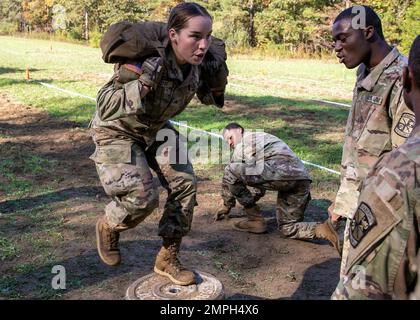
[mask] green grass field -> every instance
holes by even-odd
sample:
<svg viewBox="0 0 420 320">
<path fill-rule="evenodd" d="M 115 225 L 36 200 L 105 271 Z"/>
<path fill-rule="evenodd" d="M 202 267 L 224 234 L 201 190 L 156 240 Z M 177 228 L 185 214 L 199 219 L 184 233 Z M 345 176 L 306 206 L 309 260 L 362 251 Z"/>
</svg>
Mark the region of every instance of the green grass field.
<svg viewBox="0 0 420 320">
<path fill-rule="evenodd" d="M 229 122 L 236 121 L 250 129 L 261 129 L 281 137 L 303 159 L 338 171 L 341 155 L 343 132 L 348 112 L 348 108 L 316 103 L 313 99 L 350 103 L 355 71 L 346 69 L 335 61 L 295 60 L 258 60 L 251 57 L 229 57 L 228 62 L 230 72 L 225 109 L 201 105 L 196 100 L 174 120 L 185 121 L 190 126 L 206 130 L 221 129 Z M 94 98 L 98 90 L 112 74 L 113 66 L 102 62 L 100 50 L 74 44 L 0 36 L 0 92 L 6 92 L 21 104 L 41 109 L 56 117 L 77 122 L 82 127 L 87 127 L 95 107 L 94 102 L 86 98 L 76 97 L 44 87 L 39 81 Z M 63 214 L 59 206 L 48 204 L 26 208 L 24 199 L 45 198 L 59 193 L 62 179 L 53 172 L 58 166 L 55 161 L 36 154 L 22 154 L 12 150 L 14 144 L 2 143 L 0 163 L 0 203 L 16 204 L 16 211 L 2 216 L 4 229 L 0 230 L 0 261 L 20 261 L 0 279 L 0 294 L 12 298 L 23 298 L 14 275 L 24 276 L 30 275 L 39 267 L 55 263 L 54 248 L 63 243 Z M 326 209 L 338 186 L 338 176 L 312 167 L 308 167 L 312 176 L 313 204 L 319 208 Z M 198 176 L 219 179 L 222 174 L 221 166 L 196 164 L 195 168 Z M 32 226 L 27 232 L 11 235 L 8 229 L 20 226 L 24 221 Z M 37 176 L 51 175 L 51 183 L 40 187 L 37 182 Z M 56 293 L 46 287 L 38 296 L 42 298 L 56 297 Z M 25 81 L 25 68 L 30 68 L 31 81 Z M 33 258 L 26 259 L 26 247 L 31 247 Z M 17 203 L 23 203 L 22 208 L 18 207 Z"/>
<path fill-rule="evenodd" d="M 206 130 L 221 129 L 230 121 L 236 121 L 251 129 L 262 129 L 278 136 L 288 143 L 302 159 L 338 170 L 341 156 L 342 132 L 348 112 L 347 108 L 320 104 L 310 99 L 320 99 L 350 104 L 352 87 L 354 79 L 354 70 L 348 70 L 334 61 L 296 60 L 259 60 L 243 57 L 229 57 L 228 62 L 230 72 L 227 99 L 231 104 L 224 109 L 200 105 L 195 101 L 175 120 L 187 121 L 188 125 Z M 7 92 L 23 104 L 40 108 L 55 116 L 78 122 L 85 127 L 94 111 L 94 102 L 86 98 L 76 97 L 41 86 L 39 81 L 94 98 L 98 90 L 112 73 L 112 65 L 106 64 L 101 60 L 101 50 L 79 45 L 42 40 L 35 40 L 7 37 L 0 37 L 0 90 Z M 324 180 L 337 179 L 330 174 L 315 169 L 314 175 Z M 25 68 L 29 68 L 32 81 L 25 81 Z M 206 167 L 199 166 L 196 168 L 205 170 Z M 22 188 L 30 187 L 23 183 Z M 20 191 L 18 187 L 10 190 Z"/>
<path fill-rule="evenodd" d="M 339 128 L 343 127 L 347 112 L 345 107 L 321 105 L 309 99 L 319 99 L 350 103 L 352 86 L 354 79 L 354 71 L 349 71 L 335 61 L 296 60 L 266 61 L 231 57 L 228 62 L 230 73 L 227 97 L 243 106 L 239 112 L 230 113 L 211 107 L 193 104 L 176 119 L 186 121 L 189 125 L 207 130 L 220 129 L 229 121 L 239 121 L 249 128 L 263 129 L 282 137 L 301 157 L 336 169 L 340 158 L 341 138 L 335 134 Z M 24 104 L 35 106 L 43 109 L 56 116 L 83 123 L 88 122 L 94 110 L 94 103 L 88 99 L 70 96 L 41 86 L 37 80 L 95 98 L 98 90 L 112 72 L 112 65 L 102 62 L 100 50 L 84 46 L 48 41 L 6 37 L 0 37 L 0 90 L 5 90 Z M 24 79 L 25 71 L 28 66 L 33 81 L 29 82 Z M 248 113 L 246 106 L 250 109 Z"/>
<path fill-rule="evenodd" d="M 297 60 L 259 60 L 241 56 L 228 58 L 230 72 L 226 108 L 220 109 L 195 102 L 174 120 L 187 121 L 188 125 L 206 130 L 221 129 L 229 122 L 236 121 L 251 129 L 262 129 L 283 139 L 303 159 L 335 170 L 339 169 L 342 144 L 342 133 L 348 112 L 348 108 L 316 103 L 310 99 L 334 101 L 350 104 L 355 70 L 349 70 L 335 61 Z M 80 45 L 42 40 L 34 40 L 2 36 L 0 42 L 0 90 L 7 92 L 23 104 L 40 108 L 55 116 L 68 120 L 79 122 L 82 126 L 87 126 L 95 107 L 93 101 L 85 98 L 73 96 L 41 86 L 39 81 L 94 98 L 98 90 L 112 74 L 113 66 L 102 61 L 100 50 Z M 338 177 L 321 170 L 310 168 L 315 185 L 337 181 Z M 25 183 L 17 179 L 15 186 L 8 189 L 8 194 L 23 196 L 31 187 L 30 182 Z M 25 68 L 29 68 L 32 81 L 25 81 Z M 211 167 L 197 164 L 196 169 L 205 171 Z M 332 191 L 336 186 L 326 187 Z"/>
</svg>

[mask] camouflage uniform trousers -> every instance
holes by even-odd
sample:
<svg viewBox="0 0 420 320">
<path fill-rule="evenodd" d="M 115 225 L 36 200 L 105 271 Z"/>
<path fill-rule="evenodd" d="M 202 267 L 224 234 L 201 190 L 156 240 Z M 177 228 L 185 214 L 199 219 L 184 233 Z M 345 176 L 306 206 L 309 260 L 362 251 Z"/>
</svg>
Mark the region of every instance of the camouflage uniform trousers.
<svg viewBox="0 0 420 320">
<path fill-rule="evenodd" d="M 161 220 L 160 219 L 158 234 L 163 237 L 182 237 L 188 233 L 191 227 L 194 206 L 196 205 L 196 180 L 191 163 L 187 160 L 185 164 L 169 161 L 175 151 L 178 160 L 179 150 L 179 144 L 174 148 L 165 148 L 157 157 L 155 153 L 158 148 L 158 143 L 145 150 L 144 146 L 134 142 L 131 145 L 131 161 L 116 163 L 105 163 L 113 161 L 103 161 L 99 162 L 94 159 L 99 177 L 106 194 L 110 196 L 112 200 L 105 208 L 105 213 L 109 225 L 119 231 L 133 228 L 159 207 L 159 199 L 158 186 L 153 183 L 151 168 L 156 172 L 161 183 L 167 191 L 168 195 Z M 97 150 L 102 148 L 97 146 Z"/>
<path fill-rule="evenodd" d="M 231 174 L 226 167 L 225 174 L 222 183 L 222 196 L 225 206 L 233 208 L 236 204 L 236 200 L 245 208 L 249 208 L 255 205 L 257 201 L 265 195 L 266 190 L 278 191 L 276 215 L 278 228 L 283 237 L 308 240 L 315 239 L 315 232 L 316 222 L 303 222 L 305 209 L 311 199 L 310 192 L 310 180 L 300 180 L 264 181 L 257 176 L 243 175 L 237 178 L 233 184 L 229 182 L 229 178 L 225 178 Z"/>
</svg>

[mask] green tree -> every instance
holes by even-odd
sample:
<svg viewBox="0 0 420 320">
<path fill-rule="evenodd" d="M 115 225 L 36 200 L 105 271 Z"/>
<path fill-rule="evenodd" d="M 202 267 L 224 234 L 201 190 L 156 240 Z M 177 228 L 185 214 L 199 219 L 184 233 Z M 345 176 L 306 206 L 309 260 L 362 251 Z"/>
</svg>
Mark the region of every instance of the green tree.
<svg viewBox="0 0 420 320">
<path fill-rule="evenodd" d="M 404 53 L 408 54 L 410 48 L 414 40 L 420 31 L 420 0 L 415 1 L 408 7 L 401 25 L 401 48 Z"/>
<path fill-rule="evenodd" d="M 10 33 L 18 31 L 23 31 L 24 27 L 22 2 L 19 0 L 2 0 L 0 3 L 0 32 L 5 31 L 3 32 Z"/>
</svg>

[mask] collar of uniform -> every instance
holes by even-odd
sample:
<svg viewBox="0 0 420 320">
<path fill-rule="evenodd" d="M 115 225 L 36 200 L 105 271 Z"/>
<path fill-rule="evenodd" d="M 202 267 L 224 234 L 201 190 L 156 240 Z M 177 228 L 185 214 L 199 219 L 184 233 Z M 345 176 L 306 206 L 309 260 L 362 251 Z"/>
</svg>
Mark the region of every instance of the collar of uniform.
<svg viewBox="0 0 420 320">
<path fill-rule="evenodd" d="M 363 64 L 359 73 L 357 83 L 357 87 L 366 89 L 367 91 L 371 91 L 378 81 L 379 78 L 382 74 L 385 69 L 389 67 L 389 65 L 395 61 L 395 60 L 400 54 L 397 48 L 395 46 L 388 55 L 377 65 L 372 69 L 370 73 L 366 75 L 367 70 L 366 65 Z"/>
<path fill-rule="evenodd" d="M 166 53 L 166 50 L 169 46 L 169 38 L 165 38 L 163 41 L 159 42 L 160 43 L 156 45 L 156 49 L 161 57 L 165 57 Z"/>
<path fill-rule="evenodd" d="M 168 77 L 171 79 L 176 79 L 183 83 L 184 79 L 182 71 L 178 65 L 176 61 L 175 55 L 170 45 L 166 48 L 165 54 Z"/>
</svg>

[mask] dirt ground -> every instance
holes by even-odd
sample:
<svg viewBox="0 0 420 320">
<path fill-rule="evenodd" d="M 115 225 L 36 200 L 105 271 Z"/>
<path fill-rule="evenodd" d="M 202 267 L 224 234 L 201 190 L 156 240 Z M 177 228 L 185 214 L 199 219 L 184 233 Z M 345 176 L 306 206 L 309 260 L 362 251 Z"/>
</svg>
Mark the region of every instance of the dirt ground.
<svg viewBox="0 0 420 320">
<path fill-rule="evenodd" d="M 0 297 L 6 298 L 109 299 L 123 299 L 127 287 L 137 279 L 152 272 L 154 260 L 161 243 L 157 233 L 157 225 L 161 214 L 157 210 L 136 228 L 122 233 L 121 240 L 122 265 L 114 268 L 101 264 L 96 251 L 95 236 L 95 224 L 108 201 L 99 182 L 93 162 L 88 158 L 94 149 L 88 130 L 78 124 L 53 118 L 38 109 L 16 103 L 13 98 L 4 93 L 0 93 L 0 153 L 4 156 L 14 155 L 15 159 L 23 159 L 27 154 L 40 156 L 55 164 L 47 171 L 29 177 L 35 182 L 34 196 L 14 197 L 0 194 L 0 230 L 2 235 L 11 239 L 33 238 L 33 242 L 20 240 L 20 253 L 11 259 L 0 260 L 0 275 L 9 275 L 9 288 L 4 282 Z M 231 225 L 237 218 L 214 223 L 213 215 L 219 201 L 220 181 L 210 177 L 215 175 L 199 170 L 198 199 L 191 232 L 184 238 L 180 260 L 193 268 L 213 274 L 223 283 L 227 299 L 329 299 L 338 281 L 339 257 L 332 247 L 323 241 L 311 242 L 283 239 L 279 235 L 274 214 L 276 194 L 270 192 L 259 202 L 270 228 L 266 234 L 258 235 L 239 232 L 232 229 Z M 24 210 L 30 212 L 47 205 L 48 211 L 43 211 L 51 221 L 59 220 L 56 231 L 61 236 L 51 240 L 47 252 L 38 253 L 32 245 L 42 237 L 52 238 L 50 234 L 43 234 L 38 228 L 46 220 L 30 220 Z M 51 267 L 54 263 L 66 267 L 67 289 L 55 295 L 44 295 L 52 279 Z M 306 221 L 323 221 L 328 215 L 312 201 L 306 214 Z M 167 194 L 162 190 L 160 195 L 161 211 Z M 22 271 L 19 265 L 32 266 L 29 271 Z M 0 175 L 0 184 L 8 183 L 8 179 Z M 51 259 L 41 259 L 38 255 L 51 255 Z M 35 190 L 46 190 L 39 195 Z M 241 214 L 239 207 L 234 213 Z"/>
</svg>

